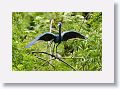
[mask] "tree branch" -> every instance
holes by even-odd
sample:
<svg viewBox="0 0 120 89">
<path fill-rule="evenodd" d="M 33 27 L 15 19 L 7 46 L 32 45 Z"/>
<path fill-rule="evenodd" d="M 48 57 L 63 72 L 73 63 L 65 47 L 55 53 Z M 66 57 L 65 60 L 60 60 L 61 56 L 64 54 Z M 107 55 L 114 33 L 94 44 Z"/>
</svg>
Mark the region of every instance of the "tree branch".
<svg viewBox="0 0 120 89">
<path fill-rule="evenodd" d="M 55 58 L 56 59 L 57 59 L 62 62 L 64 63 L 70 67 L 75 71 L 77 70 L 69 64 L 64 61 L 61 59 L 52 54 L 50 54 L 46 52 L 33 52 L 35 51 L 31 52 L 34 54 L 35 53 L 41 53 L 49 55 Z"/>
<path fill-rule="evenodd" d="M 55 66 L 50 63 L 49 62 L 49 61 L 46 60 L 42 58 L 35 55 L 38 59 L 40 59 L 47 62 L 44 63 L 48 62 L 46 63 L 48 63 L 54 68 L 55 71 Z"/>
</svg>

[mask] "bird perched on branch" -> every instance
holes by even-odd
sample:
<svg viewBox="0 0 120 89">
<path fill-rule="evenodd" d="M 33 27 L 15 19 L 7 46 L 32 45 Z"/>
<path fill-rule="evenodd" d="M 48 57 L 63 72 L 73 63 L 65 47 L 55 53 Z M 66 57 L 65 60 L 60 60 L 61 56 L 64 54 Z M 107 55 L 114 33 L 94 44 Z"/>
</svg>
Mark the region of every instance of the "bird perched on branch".
<svg viewBox="0 0 120 89">
<path fill-rule="evenodd" d="M 62 42 L 60 41 L 66 41 L 73 38 L 77 38 L 86 39 L 87 37 L 78 32 L 74 31 L 68 31 L 61 33 L 61 29 L 62 23 L 60 22 L 59 21 L 58 26 L 59 34 L 55 34 L 48 32 L 45 33 L 40 35 L 37 37 L 31 42 L 26 46 L 25 47 L 27 48 L 32 46 L 36 41 L 40 40 L 47 41 L 51 41 L 52 40 L 56 43 L 58 43 L 56 47 L 56 52 L 57 54 L 57 49 L 58 45 Z"/>
</svg>

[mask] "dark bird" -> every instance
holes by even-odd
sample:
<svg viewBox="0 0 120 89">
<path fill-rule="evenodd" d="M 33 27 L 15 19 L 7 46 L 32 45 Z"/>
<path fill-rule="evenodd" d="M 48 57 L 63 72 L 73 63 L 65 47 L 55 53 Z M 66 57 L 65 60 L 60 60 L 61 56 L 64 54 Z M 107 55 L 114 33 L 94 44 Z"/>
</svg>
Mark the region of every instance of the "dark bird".
<svg viewBox="0 0 120 89">
<path fill-rule="evenodd" d="M 87 37 L 78 32 L 74 31 L 69 31 L 63 32 L 61 35 L 61 28 L 62 24 L 60 21 L 58 24 L 59 34 L 55 34 L 48 32 L 41 35 L 36 38 L 25 47 L 27 48 L 33 45 L 36 41 L 40 40 L 47 41 L 51 41 L 52 40 L 56 43 L 58 43 L 56 47 L 56 53 L 57 51 L 57 47 L 61 42 L 62 41 L 66 41 L 73 38 L 79 38 L 86 39 Z"/>
</svg>

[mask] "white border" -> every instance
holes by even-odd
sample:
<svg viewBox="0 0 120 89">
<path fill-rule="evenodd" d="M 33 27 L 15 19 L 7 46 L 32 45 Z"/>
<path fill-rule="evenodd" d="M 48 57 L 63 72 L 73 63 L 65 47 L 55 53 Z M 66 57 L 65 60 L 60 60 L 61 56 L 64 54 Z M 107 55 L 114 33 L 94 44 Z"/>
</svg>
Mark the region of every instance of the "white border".
<svg viewBox="0 0 120 89">
<path fill-rule="evenodd" d="M 22 0 L 12 0 L 6 1 L 8 0 L 2 0 L 0 4 L 0 40 L 1 44 L 0 49 L 0 72 L 1 70 L 0 77 L 0 81 L 4 83 L 114 83 L 114 5 L 113 1 L 109 0 L 62 0 Z M 84 11 L 84 12 L 88 11 L 90 12 L 94 12 L 99 11 L 97 12 L 102 12 L 103 16 L 102 21 L 103 19 L 102 28 L 103 26 L 102 33 L 102 63 L 103 63 L 102 67 L 102 71 L 74 71 L 65 72 L 55 71 L 24 71 L 20 71 L 18 72 L 12 71 L 12 22 L 12 12 L 15 12 L 13 11 L 30 12 L 57 12 L 55 11 L 62 12 L 66 11 L 75 12 L 80 12 Z"/>
</svg>

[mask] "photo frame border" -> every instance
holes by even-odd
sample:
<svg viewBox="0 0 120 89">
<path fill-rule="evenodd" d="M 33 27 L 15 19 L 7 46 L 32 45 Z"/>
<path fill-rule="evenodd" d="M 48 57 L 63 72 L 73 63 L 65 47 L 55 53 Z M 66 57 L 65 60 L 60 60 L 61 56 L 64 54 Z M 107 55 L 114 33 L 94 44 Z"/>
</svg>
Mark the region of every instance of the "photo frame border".
<svg viewBox="0 0 120 89">
<path fill-rule="evenodd" d="M 2 0 L 0 6 L 0 11 L 2 12 L 0 18 L 1 19 L 0 24 L 1 24 L 0 29 L 4 29 L 5 30 L 0 30 L 0 40 L 2 43 L 0 47 L 0 69 L 1 73 L 0 76 L 1 80 L 0 81 L 4 83 L 114 83 L 114 5 L 113 1 L 103 0 L 98 1 L 96 0 L 75 0 L 77 1 L 71 0 L 67 1 L 61 0 L 54 0 L 50 1 L 50 0 L 41 1 L 29 0 L 30 1 L 26 0 L 24 2 L 20 0 L 11 0 L 13 1 Z M 12 71 L 12 12 L 98 12 L 102 12 L 102 45 L 102 71 Z M 27 2 L 27 6 L 26 4 Z M 62 8 L 61 6 L 62 4 Z M 4 37 L 4 41 L 3 39 Z"/>
</svg>

